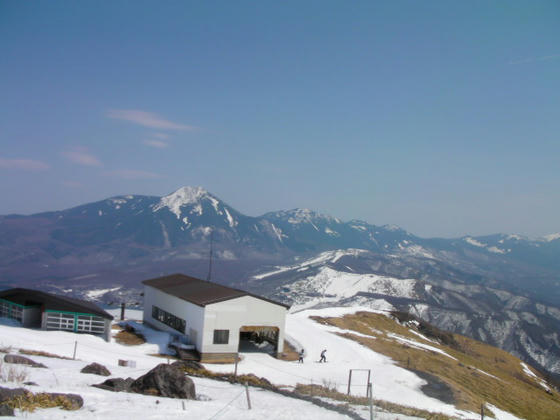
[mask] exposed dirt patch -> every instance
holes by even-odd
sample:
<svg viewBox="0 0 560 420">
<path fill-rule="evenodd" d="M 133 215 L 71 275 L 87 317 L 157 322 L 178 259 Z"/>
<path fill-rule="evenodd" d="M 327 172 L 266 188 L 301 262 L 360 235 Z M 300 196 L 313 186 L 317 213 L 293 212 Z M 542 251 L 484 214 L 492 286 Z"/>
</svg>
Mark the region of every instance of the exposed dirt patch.
<svg viewBox="0 0 560 420">
<path fill-rule="evenodd" d="M 123 330 L 122 330 L 114 336 L 116 342 L 120 344 L 127 345 L 137 345 L 144 344 L 146 341 L 145 337 L 140 333 L 135 330 L 132 326 L 126 325 Z"/>
</svg>

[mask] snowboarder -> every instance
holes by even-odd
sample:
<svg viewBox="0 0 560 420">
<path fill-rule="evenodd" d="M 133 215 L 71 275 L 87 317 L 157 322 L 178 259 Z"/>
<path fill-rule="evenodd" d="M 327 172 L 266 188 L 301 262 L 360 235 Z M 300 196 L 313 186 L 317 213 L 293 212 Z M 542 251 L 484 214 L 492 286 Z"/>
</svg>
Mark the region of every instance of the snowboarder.
<svg viewBox="0 0 560 420">
<path fill-rule="evenodd" d="M 303 347 L 299 353 L 299 356 L 298 363 L 303 363 L 304 351 Z"/>
<path fill-rule="evenodd" d="M 323 362 L 327 362 L 326 357 L 326 352 L 327 350 L 325 349 L 321 352 L 320 357 L 319 363 Z"/>
</svg>

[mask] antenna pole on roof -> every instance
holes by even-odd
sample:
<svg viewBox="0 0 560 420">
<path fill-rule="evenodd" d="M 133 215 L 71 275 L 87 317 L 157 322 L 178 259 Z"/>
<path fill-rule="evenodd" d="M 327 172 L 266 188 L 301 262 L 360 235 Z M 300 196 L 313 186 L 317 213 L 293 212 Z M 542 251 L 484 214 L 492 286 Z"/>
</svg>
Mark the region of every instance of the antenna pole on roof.
<svg viewBox="0 0 560 420">
<path fill-rule="evenodd" d="M 213 248 L 213 230 L 211 230 L 210 241 L 210 247 L 209 262 L 209 266 L 207 278 L 207 281 L 211 281 L 212 268 Z"/>
</svg>

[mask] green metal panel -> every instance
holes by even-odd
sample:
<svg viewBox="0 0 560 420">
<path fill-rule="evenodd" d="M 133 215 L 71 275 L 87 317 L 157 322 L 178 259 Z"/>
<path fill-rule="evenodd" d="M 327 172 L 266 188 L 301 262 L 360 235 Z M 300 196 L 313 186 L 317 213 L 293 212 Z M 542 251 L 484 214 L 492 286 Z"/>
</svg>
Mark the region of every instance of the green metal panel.
<svg viewBox="0 0 560 420">
<path fill-rule="evenodd" d="M 0 301 L 2 301 L 8 304 L 17 306 L 25 309 L 27 308 L 31 308 L 41 306 L 39 305 L 31 305 L 27 306 L 16 303 L 2 298 L 0 298 Z"/>
</svg>

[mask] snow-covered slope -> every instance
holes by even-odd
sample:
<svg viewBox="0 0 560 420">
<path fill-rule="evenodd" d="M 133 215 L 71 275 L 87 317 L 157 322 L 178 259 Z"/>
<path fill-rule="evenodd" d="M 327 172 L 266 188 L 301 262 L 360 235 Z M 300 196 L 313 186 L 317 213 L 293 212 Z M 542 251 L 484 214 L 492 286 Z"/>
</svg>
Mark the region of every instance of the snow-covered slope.
<svg viewBox="0 0 560 420">
<path fill-rule="evenodd" d="M 20 348 L 38 350 L 71 357 L 77 342 L 76 360 L 64 360 L 38 356 L 32 358 L 47 365 L 48 369 L 25 368 L 28 379 L 39 384 L 31 387 L 33 391 L 49 391 L 79 393 L 84 399 L 84 407 L 75 413 L 55 409 L 39 410 L 25 417 L 31 419 L 98 419 L 111 420 L 131 416 L 138 418 L 155 419 L 181 417 L 185 415 L 181 401 L 171 399 L 124 393 L 114 393 L 90 387 L 93 383 L 101 383 L 104 378 L 80 373 L 81 368 L 92 362 L 102 363 L 117 377 L 138 377 L 166 359 L 150 356 L 164 349 L 169 336 L 137 324 L 149 341 L 142 346 L 126 346 L 115 343 L 107 343 L 98 337 L 61 332 L 24 329 L 3 323 L 0 327 L 0 348 L 11 347 L 13 352 Z M 426 382 L 411 372 L 396 365 L 391 359 L 337 334 L 341 330 L 310 320 L 311 316 L 340 316 L 368 308 L 355 307 L 304 311 L 288 315 L 286 328 L 289 339 L 296 347 L 306 349 L 305 363 L 281 361 L 263 353 L 244 353 L 238 367 L 238 373 L 253 373 L 267 378 L 273 383 L 295 387 L 296 384 L 326 384 L 344 393 L 347 388 L 349 369 L 371 369 L 374 374 L 374 398 L 467 419 L 475 417 L 474 413 L 463 411 L 424 394 L 421 388 Z M 192 418 L 249 419 L 341 419 L 347 417 L 302 401 L 283 397 L 273 393 L 257 389 L 251 389 L 252 410 L 248 412 L 243 387 L 236 385 L 193 377 L 199 401 L 186 401 L 187 414 Z M 352 383 L 351 393 L 358 396 L 365 395 L 365 376 L 357 372 Z M 450 357 L 420 336 L 424 344 L 408 338 L 409 344 L 428 351 L 438 351 L 442 357 Z M 233 365 L 206 365 L 209 370 L 231 372 Z M 409 417 L 378 412 L 378 417 L 387 420 L 405 419 Z M 314 363 L 323 348 L 328 349 L 326 364 Z M 136 361 L 136 366 L 132 368 L 118 366 L 119 359 Z M 17 383 L 2 384 L 15 387 Z M 363 412 L 364 418 L 368 418 L 368 412 Z M 139 310 L 132 315 L 141 315 Z"/>
</svg>

